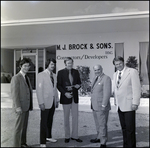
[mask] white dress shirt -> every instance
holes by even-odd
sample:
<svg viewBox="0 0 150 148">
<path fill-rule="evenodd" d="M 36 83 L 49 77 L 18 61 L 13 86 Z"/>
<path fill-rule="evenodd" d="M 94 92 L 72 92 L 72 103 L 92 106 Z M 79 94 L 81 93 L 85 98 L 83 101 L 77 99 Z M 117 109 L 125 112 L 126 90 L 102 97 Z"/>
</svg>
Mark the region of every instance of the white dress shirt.
<svg viewBox="0 0 150 148">
<path fill-rule="evenodd" d="M 118 69 L 117 73 L 117 77 L 116 84 L 118 81 L 118 76 L 120 72 L 121 72 L 121 78 L 124 72 L 125 68 L 125 66 L 122 71 L 120 71 Z"/>
</svg>

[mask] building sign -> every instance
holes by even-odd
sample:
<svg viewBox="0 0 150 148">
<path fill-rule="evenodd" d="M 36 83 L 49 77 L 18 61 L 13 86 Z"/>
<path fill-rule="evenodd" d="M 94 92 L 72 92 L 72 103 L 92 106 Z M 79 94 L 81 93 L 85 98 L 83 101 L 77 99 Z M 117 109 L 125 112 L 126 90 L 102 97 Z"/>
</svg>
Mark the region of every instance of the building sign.
<svg viewBox="0 0 150 148">
<path fill-rule="evenodd" d="M 82 80 L 82 89 L 80 89 L 80 96 L 87 95 L 89 95 L 90 89 L 90 85 L 92 80 L 94 76 L 93 66 L 97 64 L 100 64 L 103 68 L 104 73 L 112 78 L 114 71 L 114 66 L 112 63 L 114 56 L 114 52 L 113 43 L 107 42 L 103 43 L 89 43 L 73 44 L 69 44 L 57 45 L 56 57 L 57 63 L 57 71 L 65 67 L 64 63 L 64 59 L 67 57 L 72 57 L 74 61 L 74 68 L 79 70 L 80 76 Z"/>
<path fill-rule="evenodd" d="M 57 45 L 57 52 L 59 53 L 67 51 L 78 51 L 78 53 L 84 53 L 79 56 L 72 56 L 73 59 L 83 60 L 84 59 L 88 59 L 86 60 L 93 59 L 106 59 L 110 56 L 107 55 L 112 55 L 113 53 L 112 49 L 114 48 L 112 47 L 111 43 L 97 43 L 95 44 L 91 43 L 89 44 L 85 43 L 83 44 L 68 44 L 68 47 L 65 43 L 63 46 L 59 45 Z M 64 57 L 63 58 L 60 53 L 60 55 L 58 53 L 57 58 L 57 60 L 64 60 L 64 58 L 69 55 L 67 55 Z M 94 53 L 92 54 L 84 54 L 87 50 L 91 52 L 89 53 Z M 94 54 L 95 52 L 95 56 Z M 96 54 L 97 53 L 99 54 Z"/>
</svg>

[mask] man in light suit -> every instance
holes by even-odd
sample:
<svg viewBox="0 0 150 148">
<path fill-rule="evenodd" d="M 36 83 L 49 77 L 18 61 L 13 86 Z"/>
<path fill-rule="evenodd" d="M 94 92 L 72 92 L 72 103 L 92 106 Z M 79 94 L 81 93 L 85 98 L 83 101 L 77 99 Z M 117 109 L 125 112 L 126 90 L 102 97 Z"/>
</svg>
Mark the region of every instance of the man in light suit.
<svg viewBox="0 0 150 148">
<path fill-rule="evenodd" d="M 58 106 L 59 101 L 58 94 L 56 86 L 56 74 L 52 72 L 55 68 L 56 64 L 56 60 L 54 59 L 48 59 L 46 63 L 46 70 L 43 71 L 38 74 L 37 79 L 37 90 L 36 90 L 38 102 L 39 106 L 41 110 L 41 114 L 40 131 L 40 147 L 46 147 L 46 140 L 50 142 L 55 142 L 58 140 L 52 139 L 52 131 L 53 117 L 55 110 L 56 106 L 57 108 Z"/>
<path fill-rule="evenodd" d="M 140 103 L 141 89 L 140 81 L 138 71 L 135 69 L 124 66 L 124 59 L 121 57 L 116 57 L 115 59 L 114 57 L 113 63 L 115 66 L 117 70 L 114 74 L 113 77 L 113 91 L 116 108 L 116 109 L 118 112 L 119 117 L 121 126 L 122 127 L 123 137 L 123 147 L 136 147 L 135 125 L 135 111 L 137 110 Z"/>
<path fill-rule="evenodd" d="M 32 86 L 31 86 L 29 78 L 26 75 L 30 67 L 30 61 L 26 58 L 25 58 L 20 61 L 20 67 L 21 69 L 19 73 L 12 77 L 11 84 L 11 95 L 13 102 L 13 109 L 16 115 L 16 120 L 14 133 L 14 137 L 13 146 L 16 147 L 29 147 L 26 143 L 26 136 L 28 121 L 29 114 L 29 110 L 31 110 L 33 109 L 32 102 Z"/>
<path fill-rule="evenodd" d="M 93 111 L 93 114 L 95 122 L 97 132 L 97 136 L 96 139 L 91 139 L 92 144 L 93 143 L 96 143 L 101 141 L 101 146 L 99 147 L 106 147 L 107 137 L 107 123 L 108 119 L 109 111 L 111 108 L 110 104 L 111 88 L 111 81 L 110 77 L 106 75 L 103 73 L 103 69 L 101 65 L 95 65 L 93 68 L 95 73 L 95 77 L 92 82 L 91 91 L 91 107 Z"/>
<path fill-rule="evenodd" d="M 76 140 L 78 142 L 82 142 L 82 140 L 78 138 L 78 105 L 79 99 L 78 94 L 78 90 L 81 86 L 81 82 L 78 70 L 74 69 L 73 68 L 73 60 L 71 57 L 67 57 L 64 61 L 66 68 L 62 69 L 63 70 L 58 71 L 57 80 L 57 87 L 61 94 L 60 99 L 60 104 L 64 105 L 63 106 L 64 116 L 65 137 L 65 143 L 68 143 L 70 140 L 70 124 L 69 122 L 70 110 L 72 110 L 72 135 L 71 139 L 74 140 Z"/>
</svg>

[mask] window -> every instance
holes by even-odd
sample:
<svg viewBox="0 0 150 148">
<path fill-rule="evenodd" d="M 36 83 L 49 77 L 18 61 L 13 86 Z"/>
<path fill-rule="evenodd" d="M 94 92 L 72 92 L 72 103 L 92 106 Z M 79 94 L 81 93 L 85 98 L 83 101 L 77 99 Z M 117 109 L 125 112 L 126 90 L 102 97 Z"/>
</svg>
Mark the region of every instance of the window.
<svg viewBox="0 0 150 148">
<path fill-rule="evenodd" d="M 12 77 L 14 73 L 14 54 L 13 49 L 1 49 L 1 83 L 10 83 Z"/>
<path fill-rule="evenodd" d="M 141 84 L 144 85 L 149 85 L 149 43 L 147 42 L 140 42 L 139 45 L 139 70 L 141 78 Z"/>
<path fill-rule="evenodd" d="M 120 56 L 124 58 L 124 43 L 115 43 L 115 57 Z M 116 67 L 115 70 L 116 72 Z"/>
</svg>

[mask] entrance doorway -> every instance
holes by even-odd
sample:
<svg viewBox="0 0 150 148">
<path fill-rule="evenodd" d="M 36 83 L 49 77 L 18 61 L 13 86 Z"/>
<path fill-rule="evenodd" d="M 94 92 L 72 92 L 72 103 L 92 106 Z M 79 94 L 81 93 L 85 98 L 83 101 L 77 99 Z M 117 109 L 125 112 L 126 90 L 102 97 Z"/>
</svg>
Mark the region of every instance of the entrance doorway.
<svg viewBox="0 0 150 148">
<path fill-rule="evenodd" d="M 25 58 L 29 58 L 31 61 L 31 66 L 27 74 L 31 82 L 31 83 L 33 90 L 36 90 L 37 76 L 38 73 L 43 71 L 44 69 L 45 71 L 45 62 L 50 58 L 54 58 L 56 61 L 56 54 L 57 46 L 55 45 L 52 46 L 36 48 L 33 48 L 19 49 L 14 50 L 14 59 L 15 63 L 14 70 L 14 74 L 17 74 L 20 70 L 19 64 L 21 59 Z M 54 73 L 56 73 L 56 69 L 55 68 Z"/>
<path fill-rule="evenodd" d="M 37 68 L 37 64 L 38 66 L 37 61 L 38 63 L 37 59 L 37 55 L 33 53 L 34 54 L 22 54 L 22 58 L 27 58 L 31 60 L 31 63 L 29 71 L 28 71 L 27 75 L 29 78 L 33 89 L 36 89 L 36 82 Z"/>
</svg>

